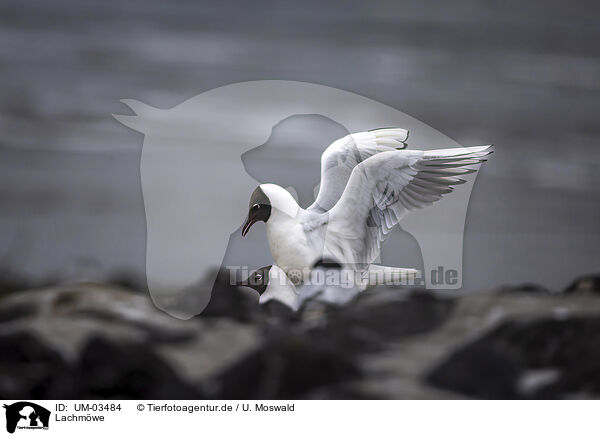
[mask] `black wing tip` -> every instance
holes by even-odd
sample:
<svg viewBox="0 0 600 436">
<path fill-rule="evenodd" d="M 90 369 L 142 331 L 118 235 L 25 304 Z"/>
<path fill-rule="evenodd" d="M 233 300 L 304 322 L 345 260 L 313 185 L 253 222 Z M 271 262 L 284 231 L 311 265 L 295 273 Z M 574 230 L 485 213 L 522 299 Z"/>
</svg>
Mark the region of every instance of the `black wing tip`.
<svg viewBox="0 0 600 436">
<path fill-rule="evenodd" d="M 488 146 L 487 144 L 487 149 L 485 151 L 487 155 L 494 153 L 495 149 L 495 145 L 493 144 L 489 144 Z"/>
<path fill-rule="evenodd" d="M 318 260 L 314 263 L 313 268 L 317 268 L 334 269 L 340 269 L 342 268 L 341 264 L 334 260 L 330 258 L 323 257 Z"/>
</svg>

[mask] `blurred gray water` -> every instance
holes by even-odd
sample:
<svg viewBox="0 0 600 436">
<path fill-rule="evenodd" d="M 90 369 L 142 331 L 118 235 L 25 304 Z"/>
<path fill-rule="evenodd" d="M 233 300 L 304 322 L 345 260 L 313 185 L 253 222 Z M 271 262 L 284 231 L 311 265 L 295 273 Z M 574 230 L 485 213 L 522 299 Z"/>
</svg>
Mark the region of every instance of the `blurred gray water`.
<svg viewBox="0 0 600 436">
<path fill-rule="evenodd" d="M 468 290 L 487 289 L 508 283 L 535 282 L 560 289 L 576 275 L 597 270 L 600 263 L 600 47 L 599 4 L 592 2 L 398 2 L 351 2 L 341 7 L 321 2 L 240 2 L 80 1 L 58 0 L 53 2 L 4 0 L 0 6 L 0 234 L 0 269 L 35 281 L 53 276 L 63 280 L 102 279 L 121 270 L 144 274 L 146 234 L 139 170 L 142 136 L 115 122 L 110 113 L 128 113 L 118 100 L 131 97 L 161 108 L 169 108 L 201 92 L 230 83 L 249 80 L 276 79 L 307 81 L 345 89 L 391 105 L 430 125 L 466 146 L 494 142 L 497 151 L 483 168 L 473 190 L 465 231 L 464 284 Z M 298 180 L 318 173 L 318 156 L 296 155 L 285 174 L 271 176 Z M 280 154 L 270 157 L 256 153 L 243 161 L 251 173 L 286 159 Z M 333 125 L 292 142 L 322 141 L 324 147 L 335 137 Z M 299 186 L 300 199 L 307 199 L 306 189 Z"/>
</svg>

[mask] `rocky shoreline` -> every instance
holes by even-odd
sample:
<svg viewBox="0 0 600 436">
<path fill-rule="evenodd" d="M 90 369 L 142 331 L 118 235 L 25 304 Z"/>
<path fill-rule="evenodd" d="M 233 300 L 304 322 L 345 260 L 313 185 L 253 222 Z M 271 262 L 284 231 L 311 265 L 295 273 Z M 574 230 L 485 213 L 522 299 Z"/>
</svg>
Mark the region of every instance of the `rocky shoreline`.
<svg viewBox="0 0 600 436">
<path fill-rule="evenodd" d="M 201 315 L 185 322 L 158 311 L 147 296 L 116 285 L 78 284 L 15 292 L 0 299 L 0 397 L 5 398 L 56 399 L 74 398 L 189 399 L 319 399 L 548 398 L 600 398 L 600 276 L 588 276 L 577 280 L 561 293 L 530 285 L 459 297 L 439 297 L 422 290 L 377 289 L 340 308 L 311 303 L 298 315 L 275 302 L 260 306 L 249 293 L 218 279 L 209 308 Z"/>
</svg>

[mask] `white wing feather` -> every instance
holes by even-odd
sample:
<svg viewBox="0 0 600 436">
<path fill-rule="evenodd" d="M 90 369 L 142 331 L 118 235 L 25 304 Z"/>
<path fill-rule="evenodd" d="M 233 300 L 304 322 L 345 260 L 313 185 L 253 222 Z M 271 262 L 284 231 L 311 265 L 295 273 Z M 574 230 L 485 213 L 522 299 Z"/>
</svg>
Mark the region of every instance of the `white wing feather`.
<svg viewBox="0 0 600 436">
<path fill-rule="evenodd" d="M 491 151 L 490 146 L 424 151 L 403 150 L 383 152 L 375 155 L 356 165 L 349 179 L 345 190 L 337 203 L 330 211 L 325 244 L 332 255 L 345 262 L 355 264 L 357 269 L 363 269 L 378 258 L 381 245 L 391 230 L 407 212 L 424 207 L 431 204 L 453 190 L 453 186 L 466 182 L 457 176 L 475 172 L 470 166 L 481 163 Z"/>
<path fill-rule="evenodd" d="M 318 212 L 324 212 L 330 210 L 340 198 L 355 166 L 378 153 L 403 149 L 407 146 L 406 142 L 409 132 L 400 128 L 383 128 L 348 135 L 333 142 L 323 153 L 321 159 L 321 183 L 319 192 L 315 201 L 308 209 Z"/>
</svg>

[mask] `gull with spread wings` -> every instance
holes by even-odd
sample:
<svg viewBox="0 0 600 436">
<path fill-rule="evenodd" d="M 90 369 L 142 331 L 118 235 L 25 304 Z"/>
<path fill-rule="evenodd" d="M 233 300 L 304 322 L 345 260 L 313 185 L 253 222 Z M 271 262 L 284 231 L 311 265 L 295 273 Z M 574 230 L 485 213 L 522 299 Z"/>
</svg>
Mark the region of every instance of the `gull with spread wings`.
<svg viewBox="0 0 600 436">
<path fill-rule="evenodd" d="M 241 233 L 245 236 L 253 224 L 259 221 L 265 222 L 270 250 L 276 265 L 284 271 L 295 285 L 302 283 L 306 277 L 300 271 L 309 271 L 315 262 L 323 258 L 333 259 L 362 278 L 360 287 L 364 289 L 382 277 L 398 278 L 416 274 L 416 270 L 375 265 L 380 253 L 381 245 L 395 225 L 409 212 L 430 205 L 452 191 L 454 186 L 465 182 L 460 176 L 475 172 L 474 166 L 483 162 L 485 157 L 492 152 L 491 146 L 464 147 L 424 151 L 406 149 L 408 130 L 397 128 L 382 128 L 348 135 L 332 143 L 324 152 L 321 159 L 321 186 L 315 202 L 306 209 L 301 208 L 287 190 L 275 184 L 260 184 L 251 195 L 248 216 Z"/>
</svg>

